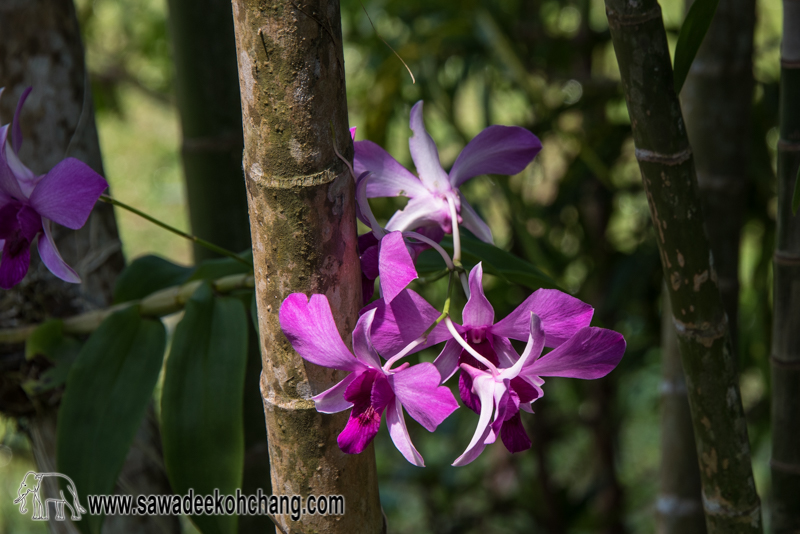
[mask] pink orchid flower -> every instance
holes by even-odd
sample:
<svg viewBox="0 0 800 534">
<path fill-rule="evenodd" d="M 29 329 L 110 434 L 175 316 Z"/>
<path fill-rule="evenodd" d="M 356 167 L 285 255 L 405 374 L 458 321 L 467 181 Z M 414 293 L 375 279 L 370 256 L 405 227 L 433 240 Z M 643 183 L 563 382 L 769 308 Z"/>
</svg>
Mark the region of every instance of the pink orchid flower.
<svg viewBox="0 0 800 534">
<path fill-rule="evenodd" d="M 310 300 L 303 294 L 295 293 L 285 299 L 279 313 L 281 328 L 297 352 L 307 361 L 321 366 L 352 372 L 347 377 L 329 389 L 313 397 L 318 411 L 322 413 L 334 413 L 352 408 L 348 422 L 337 441 L 342 451 L 351 454 L 361 453 L 377 433 L 385 409 L 390 435 L 396 447 L 409 462 L 418 466 L 424 466 L 424 460 L 412 443 L 405 422 L 403 408 L 427 430 L 432 431 L 459 406 L 449 389 L 440 385 L 441 376 L 431 363 L 422 363 L 411 367 L 406 363 L 392 370 L 393 359 L 381 366 L 381 359 L 372 344 L 370 334 L 374 313 L 366 313 L 359 318 L 352 337 L 353 355 L 340 338 L 326 296 L 314 294 Z"/>
<path fill-rule="evenodd" d="M 52 236 L 52 221 L 71 229 L 81 228 L 88 218 L 95 203 L 108 184 L 102 177 L 81 161 L 73 158 L 66 158 L 44 175 L 37 176 L 19 160 L 18 155 L 22 142 L 22 135 L 19 118 L 22 107 L 31 90 L 29 87 L 22 93 L 12 123 L 0 127 L 0 246 L 2 253 L 0 260 L 0 288 L 9 289 L 21 281 L 27 273 L 30 263 L 30 246 L 38 236 L 38 252 L 45 266 L 57 277 L 71 283 L 80 283 L 79 275 L 61 258 Z M 8 135 L 11 128 L 12 143 L 8 143 Z"/>
<path fill-rule="evenodd" d="M 426 130 L 423 121 L 423 102 L 419 101 L 411 110 L 410 125 L 413 135 L 409 140 L 410 152 L 419 176 L 415 176 L 401 165 L 381 147 L 370 141 L 355 141 L 354 167 L 357 176 L 368 170 L 372 176 L 365 192 L 368 198 L 406 196 L 410 199 L 406 207 L 391 218 L 385 227 L 389 231 L 402 231 L 429 226 L 438 226 L 446 233 L 452 232 L 453 217 L 485 242 L 492 243 L 491 230 L 464 198 L 458 187 L 473 177 L 485 174 L 497 174 L 512 175 L 521 172 L 541 150 L 541 143 L 535 135 L 521 127 L 491 126 L 485 129 L 467 144 L 455 161 L 449 174 L 443 170 L 439 158 L 437 146 Z"/>
</svg>

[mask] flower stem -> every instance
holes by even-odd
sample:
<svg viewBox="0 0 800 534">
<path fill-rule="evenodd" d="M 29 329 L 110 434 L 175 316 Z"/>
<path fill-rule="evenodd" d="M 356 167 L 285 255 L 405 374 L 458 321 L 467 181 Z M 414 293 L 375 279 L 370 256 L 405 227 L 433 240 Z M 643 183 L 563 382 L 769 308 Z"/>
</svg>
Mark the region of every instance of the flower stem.
<svg viewBox="0 0 800 534">
<path fill-rule="evenodd" d="M 200 245 L 214 252 L 231 258 L 252 268 L 253 264 L 249 261 L 228 250 L 213 244 L 201 238 L 182 231 L 148 215 L 137 209 L 122 202 L 105 195 L 101 195 L 99 200 L 127 210 L 165 229 Z"/>
<path fill-rule="evenodd" d="M 461 256 L 461 250 L 460 233 L 459 233 L 457 213 L 454 201 L 451 197 L 447 197 L 450 213 L 452 229 L 454 253 L 453 254 L 453 263 L 458 266 L 461 266 L 460 260 Z"/>
<path fill-rule="evenodd" d="M 405 231 L 401 234 L 405 237 L 412 238 L 427 244 L 436 250 L 444 260 L 448 270 L 454 270 L 455 266 L 446 251 L 436 242 L 416 232 L 410 231 Z"/>
</svg>

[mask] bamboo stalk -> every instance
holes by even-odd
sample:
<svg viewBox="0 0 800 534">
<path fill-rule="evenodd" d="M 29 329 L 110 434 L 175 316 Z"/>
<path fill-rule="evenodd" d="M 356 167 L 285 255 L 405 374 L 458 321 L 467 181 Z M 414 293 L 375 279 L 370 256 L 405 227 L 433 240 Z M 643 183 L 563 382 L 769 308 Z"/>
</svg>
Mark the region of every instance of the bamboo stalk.
<svg viewBox="0 0 800 534">
<path fill-rule="evenodd" d="M 720 0 L 714 19 L 693 63 L 681 95 L 687 131 L 695 157 L 698 183 L 704 206 L 705 222 L 714 259 L 722 301 L 727 315 L 734 355 L 737 351 L 739 245 L 745 202 L 751 101 L 753 88 L 752 59 L 755 7 L 754 0 Z M 662 333 L 662 456 L 660 474 L 660 493 L 657 506 L 658 532 L 662 534 L 706 533 L 701 496 L 701 485 L 685 382 L 667 293 L 665 288 Z M 727 135 L 716 135 L 723 130 Z"/>
<path fill-rule="evenodd" d="M 800 532 L 800 327 L 800 221 L 800 217 L 792 215 L 791 204 L 800 158 L 800 0 L 784 0 L 784 35 L 781 50 L 780 137 L 778 145 L 778 208 L 776 248 L 773 260 L 774 284 L 774 311 L 773 342 L 771 358 L 772 378 L 772 417 L 773 441 L 771 462 L 772 486 L 772 527 L 775 534 L 786 534 Z"/>
<path fill-rule="evenodd" d="M 352 158 L 352 147 L 348 131 L 339 1 L 313 0 L 298 4 L 291 1 L 264 3 L 258 0 L 233 0 L 233 6 L 245 143 L 244 162 L 253 245 L 263 370 L 261 382 L 270 453 L 272 488 L 284 494 L 343 494 L 348 512 L 343 516 L 303 516 L 298 522 L 279 517 L 285 532 L 376 533 L 385 529 L 379 502 L 374 452 L 371 446 L 359 455 L 346 455 L 337 447 L 336 436 L 344 427 L 348 413 L 325 415 L 318 414 L 310 397 L 332 386 L 343 374 L 304 362 L 292 349 L 279 327 L 278 312 L 282 302 L 292 292 L 327 294 L 342 338 L 348 342 L 361 304 L 360 269 L 356 248 L 354 185 L 346 166 L 335 157 L 333 142 L 338 143 L 338 151 Z"/>
<path fill-rule="evenodd" d="M 709 245 L 703 225 L 703 214 L 692 155 L 685 129 L 677 96 L 674 92 L 671 63 L 660 8 L 656 1 L 628 2 L 624 0 L 606 0 L 609 23 L 631 120 L 636 152 L 653 221 L 670 298 L 686 380 L 700 466 L 707 529 L 710 534 L 761 532 L 761 510 L 752 473 L 747 432 L 738 384 L 738 375 Z"/>
</svg>

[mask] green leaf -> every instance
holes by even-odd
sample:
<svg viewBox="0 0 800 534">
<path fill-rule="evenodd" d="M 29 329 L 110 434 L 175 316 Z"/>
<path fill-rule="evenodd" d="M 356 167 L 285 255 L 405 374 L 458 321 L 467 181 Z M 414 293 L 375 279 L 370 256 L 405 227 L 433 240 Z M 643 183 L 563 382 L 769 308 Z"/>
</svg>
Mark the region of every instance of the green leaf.
<svg viewBox="0 0 800 534">
<path fill-rule="evenodd" d="M 800 207 L 800 168 L 799 166 L 796 180 L 793 197 L 792 204 L 792 209 L 793 215 L 796 215 L 798 210 Z"/>
<path fill-rule="evenodd" d="M 236 274 L 242 274 L 252 272 L 252 268 L 245 265 L 229 257 L 206 260 L 200 263 L 187 279 L 187 281 L 202 280 L 214 280 L 226 276 Z M 245 259 L 252 259 L 252 251 L 248 250 L 237 255 Z"/>
<path fill-rule="evenodd" d="M 697 53 L 712 22 L 719 0 L 695 0 L 686 16 L 680 31 L 675 51 L 674 62 L 674 84 L 675 92 L 679 95 Z"/>
<path fill-rule="evenodd" d="M 121 273 L 117 280 L 114 291 L 114 303 L 118 303 L 141 299 L 156 291 L 172 286 L 184 283 L 193 271 L 190 267 L 180 266 L 158 256 L 148 255 L 136 259 Z"/>
<path fill-rule="evenodd" d="M 59 319 L 52 319 L 44 322 L 33 331 L 26 341 L 25 348 L 25 356 L 26 360 L 30 360 L 37 356 L 43 356 L 54 362 L 54 355 L 63 340 L 63 322 Z"/>
<path fill-rule="evenodd" d="M 57 436 L 57 453 L 58 471 L 72 478 L 80 496 L 112 493 L 118 476 L 135 435 L 144 417 L 161 368 L 166 342 L 166 332 L 160 321 L 142 318 L 135 306 L 110 315 L 90 337 L 80 352 L 68 376 L 65 393 L 58 413 Z M 100 533 L 103 516 L 86 516 L 76 524 L 84 533 Z"/>
<path fill-rule="evenodd" d="M 184 318 L 176 327 L 165 374 L 161 405 L 163 450 L 167 471 L 173 490 L 179 494 L 186 494 L 191 487 L 196 495 L 208 495 L 218 488 L 221 494 L 229 494 L 241 487 L 244 459 L 243 390 L 247 357 L 247 319 L 245 309 L 240 300 L 228 297 L 215 298 L 209 285 L 204 282 L 187 302 Z M 236 532 L 238 519 L 236 515 L 192 516 L 193 521 L 204 534 Z"/>
<path fill-rule="evenodd" d="M 23 382 L 21 386 L 29 396 L 35 396 L 59 386 L 65 383 L 69 372 L 81 349 L 81 345 L 79 341 L 71 337 L 63 337 L 63 322 L 57 318 L 45 322 L 38 326 L 27 340 L 25 349 L 26 353 L 26 359 L 30 360 L 38 356 L 46 358 L 55 365 L 48 369 L 35 379 L 29 379 Z"/>
</svg>

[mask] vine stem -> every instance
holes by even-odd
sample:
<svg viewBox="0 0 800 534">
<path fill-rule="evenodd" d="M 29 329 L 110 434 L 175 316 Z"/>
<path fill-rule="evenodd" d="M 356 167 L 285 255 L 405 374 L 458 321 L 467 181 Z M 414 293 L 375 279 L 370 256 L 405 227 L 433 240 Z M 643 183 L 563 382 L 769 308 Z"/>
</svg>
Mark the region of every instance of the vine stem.
<svg viewBox="0 0 800 534">
<path fill-rule="evenodd" d="M 196 236 L 189 234 L 167 224 L 133 207 L 111 197 L 107 195 L 101 195 L 99 200 L 129 211 L 147 220 L 152 223 L 173 233 L 189 240 L 214 252 L 231 258 L 252 268 L 253 268 L 252 262 L 248 261 L 234 253 Z"/>
</svg>

